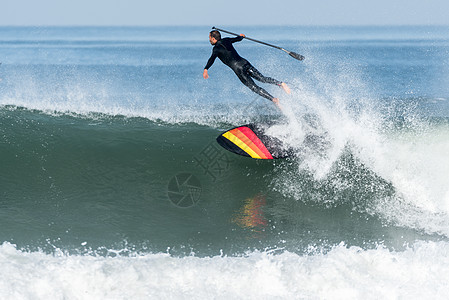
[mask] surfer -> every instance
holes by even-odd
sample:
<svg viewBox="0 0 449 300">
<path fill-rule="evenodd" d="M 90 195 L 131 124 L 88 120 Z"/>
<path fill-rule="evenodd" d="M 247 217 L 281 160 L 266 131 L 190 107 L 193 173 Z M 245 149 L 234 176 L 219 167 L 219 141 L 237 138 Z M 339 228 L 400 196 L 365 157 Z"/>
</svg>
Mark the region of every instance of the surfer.
<svg viewBox="0 0 449 300">
<path fill-rule="evenodd" d="M 213 48 L 212 54 L 205 67 L 203 73 L 203 78 L 209 79 L 208 70 L 212 65 L 217 57 L 226 65 L 232 69 L 240 80 L 240 81 L 254 92 L 267 99 L 273 102 L 281 109 L 278 98 L 276 98 L 271 95 L 264 89 L 256 85 L 253 78 L 261 82 L 278 85 L 280 87 L 288 94 L 290 94 L 290 89 L 285 83 L 263 75 L 245 59 L 240 56 L 235 49 L 232 44 L 240 41 L 245 37 L 244 33 L 239 36 L 234 38 L 221 38 L 221 33 L 217 30 L 212 30 L 209 35 L 209 40 Z"/>
</svg>

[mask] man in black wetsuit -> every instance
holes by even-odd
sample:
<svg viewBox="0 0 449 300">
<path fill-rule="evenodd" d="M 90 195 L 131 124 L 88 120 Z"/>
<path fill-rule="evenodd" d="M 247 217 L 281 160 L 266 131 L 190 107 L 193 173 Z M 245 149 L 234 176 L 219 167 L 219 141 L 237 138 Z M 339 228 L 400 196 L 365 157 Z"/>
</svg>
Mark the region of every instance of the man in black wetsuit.
<svg viewBox="0 0 449 300">
<path fill-rule="evenodd" d="M 203 73 L 203 78 L 209 79 L 208 70 L 212 65 L 217 57 L 226 65 L 230 67 L 235 73 L 243 84 L 250 88 L 254 92 L 267 99 L 272 101 L 281 109 L 279 102 L 279 99 L 272 96 L 264 89 L 256 85 L 252 78 L 253 78 L 264 83 L 274 84 L 284 89 L 285 92 L 289 94 L 290 90 L 286 84 L 277 80 L 263 75 L 246 60 L 239 55 L 232 44 L 240 41 L 246 36 L 242 34 L 238 37 L 232 38 L 221 38 L 220 31 L 214 30 L 210 32 L 209 37 L 210 43 L 214 46 L 212 54 L 205 67 Z"/>
</svg>

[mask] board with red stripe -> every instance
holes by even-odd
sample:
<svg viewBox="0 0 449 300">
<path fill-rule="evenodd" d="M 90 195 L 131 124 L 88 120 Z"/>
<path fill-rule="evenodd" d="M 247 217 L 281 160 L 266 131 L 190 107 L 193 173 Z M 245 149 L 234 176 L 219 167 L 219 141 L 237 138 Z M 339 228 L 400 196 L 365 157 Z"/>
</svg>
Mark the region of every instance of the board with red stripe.
<svg viewBox="0 0 449 300">
<path fill-rule="evenodd" d="M 258 126 L 254 124 L 248 124 L 231 129 L 223 133 L 217 137 L 217 142 L 227 150 L 240 155 L 258 159 L 272 159 L 285 158 L 289 156 L 289 152 L 283 146 L 281 141 L 277 138 L 266 135 L 262 126 Z"/>
</svg>

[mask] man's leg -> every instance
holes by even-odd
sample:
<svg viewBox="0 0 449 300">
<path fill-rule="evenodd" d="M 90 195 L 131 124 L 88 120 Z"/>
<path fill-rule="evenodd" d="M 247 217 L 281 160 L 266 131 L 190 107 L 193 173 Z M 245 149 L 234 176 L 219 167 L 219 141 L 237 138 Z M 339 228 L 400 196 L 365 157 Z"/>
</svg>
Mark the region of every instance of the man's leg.
<svg viewBox="0 0 449 300">
<path fill-rule="evenodd" d="M 259 81 L 264 83 L 273 84 L 280 86 L 283 83 L 279 81 L 270 77 L 267 77 L 261 74 L 256 68 L 251 65 L 247 65 L 246 70 L 250 76 Z"/>
<path fill-rule="evenodd" d="M 290 90 L 288 86 L 284 83 L 270 77 L 267 77 L 261 74 L 256 68 L 249 64 L 246 67 L 246 72 L 252 77 L 261 82 L 265 83 L 278 85 L 279 87 L 283 88 L 286 93 L 290 95 Z"/>
<path fill-rule="evenodd" d="M 242 83 L 252 90 L 254 92 L 267 99 L 271 101 L 275 98 L 271 95 L 264 89 L 256 85 L 254 81 L 250 76 L 248 72 L 247 71 L 246 73 L 244 69 L 240 69 L 235 71 L 236 74 Z"/>
</svg>

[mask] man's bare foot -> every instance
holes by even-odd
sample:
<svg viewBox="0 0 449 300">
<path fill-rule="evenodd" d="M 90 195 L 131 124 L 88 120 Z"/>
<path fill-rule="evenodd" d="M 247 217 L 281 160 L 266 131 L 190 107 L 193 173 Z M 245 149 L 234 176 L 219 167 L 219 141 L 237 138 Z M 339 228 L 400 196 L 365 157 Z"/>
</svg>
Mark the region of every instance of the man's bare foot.
<svg viewBox="0 0 449 300">
<path fill-rule="evenodd" d="M 288 87 L 286 83 L 282 82 L 280 86 L 287 94 L 290 94 L 291 92 L 290 88 Z"/>
<path fill-rule="evenodd" d="M 283 112 L 282 105 L 281 107 L 280 102 L 278 98 L 273 98 L 272 101 L 281 111 L 282 112 Z"/>
</svg>

